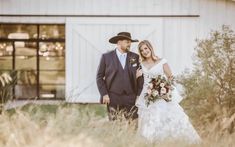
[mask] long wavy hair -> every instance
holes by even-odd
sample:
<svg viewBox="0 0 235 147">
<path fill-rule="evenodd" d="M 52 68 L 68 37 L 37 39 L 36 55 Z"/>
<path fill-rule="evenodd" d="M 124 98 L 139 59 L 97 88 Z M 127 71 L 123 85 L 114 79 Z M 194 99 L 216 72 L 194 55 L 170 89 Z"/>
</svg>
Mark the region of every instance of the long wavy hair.
<svg viewBox="0 0 235 147">
<path fill-rule="evenodd" d="M 138 51 L 140 55 L 142 61 L 146 60 L 146 58 L 142 55 L 141 51 L 141 47 L 144 45 L 145 45 L 149 48 L 151 52 L 151 56 L 154 61 L 157 61 L 158 57 L 155 55 L 154 50 L 151 44 L 148 40 L 145 40 L 141 41 L 138 45 Z"/>
</svg>

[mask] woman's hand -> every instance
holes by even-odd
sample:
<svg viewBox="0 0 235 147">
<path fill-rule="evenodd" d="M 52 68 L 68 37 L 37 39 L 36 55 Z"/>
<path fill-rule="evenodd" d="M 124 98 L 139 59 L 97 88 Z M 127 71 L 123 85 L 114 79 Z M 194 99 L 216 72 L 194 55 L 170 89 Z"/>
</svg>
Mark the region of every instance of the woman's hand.
<svg viewBox="0 0 235 147">
<path fill-rule="evenodd" d="M 141 68 L 139 67 L 136 72 L 136 78 L 141 77 L 143 74 L 143 72 Z"/>
</svg>

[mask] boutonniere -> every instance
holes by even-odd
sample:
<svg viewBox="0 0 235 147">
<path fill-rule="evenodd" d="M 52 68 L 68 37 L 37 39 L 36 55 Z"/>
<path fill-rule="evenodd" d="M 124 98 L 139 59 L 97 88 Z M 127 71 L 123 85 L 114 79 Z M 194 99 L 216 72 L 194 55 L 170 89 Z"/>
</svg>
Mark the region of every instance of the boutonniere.
<svg viewBox="0 0 235 147">
<path fill-rule="evenodd" d="M 135 67 L 137 66 L 136 59 L 137 58 L 130 58 L 130 60 L 129 61 L 132 66 Z"/>
</svg>

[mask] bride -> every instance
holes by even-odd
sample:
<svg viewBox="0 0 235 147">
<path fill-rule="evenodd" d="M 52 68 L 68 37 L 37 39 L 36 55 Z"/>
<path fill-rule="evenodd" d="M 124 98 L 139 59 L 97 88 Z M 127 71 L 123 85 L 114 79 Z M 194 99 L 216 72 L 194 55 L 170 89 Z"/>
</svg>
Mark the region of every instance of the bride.
<svg viewBox="0 0 235 147">
<path fill-rule="evenodd" d="M 139 119 L 138 120 L 138 132 L 144 137 L 148 140 L 152 142 L 156 141 L 171 140 L 177 140 L 186 141 L 190 143 L 197 143 L 201 140 L 199 136 L 195 130 L 190 122 L 188 116 L 184 112 L 182 108 L 178 103 L 182 100 L 181 96 L 180 96 L 175 88 L 172 92 L 172 100 L 167 102 L 167 101 L 163 99 L 159 99 L 147 106 L 145 102 L 144 96 L 147 91 L 148 84 L 151 77 L 158 75 L 164 75 L 170 80 L 174 79 L 173 78 L 172 74 L 166 59 L 155 56 L 153 48 L 149 41 L 145 40 L 139 43 L 138 47 L 139 53 L 142 59 L 141 65 L 142 69 L 137 69 L 137 77 L 142 76 L 143 73 L 144 79 L 144 84 L 142 93 L 136 101 L 136 105 L 138 108 Z"/>
</svg>

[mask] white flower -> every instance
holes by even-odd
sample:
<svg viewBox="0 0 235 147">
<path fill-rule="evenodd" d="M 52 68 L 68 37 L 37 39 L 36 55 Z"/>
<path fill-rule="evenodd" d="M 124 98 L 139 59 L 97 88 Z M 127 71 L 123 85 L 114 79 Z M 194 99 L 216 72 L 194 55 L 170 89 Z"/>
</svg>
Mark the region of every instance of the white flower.
<svg viewBox="0 0 235 147">
<path fill-rule="evenodd" d="M 168 100 L 172 100 L 172 96 L 171 93 L 167 93 L 167 96 Z"/>
<path fill-rule="evenodd" d="M 154 90 L 152 94 L 154 97 L 160 94 L 159 93 L 157 90 L 156 90 Z"/>
<path fill-rule="evenodd" d="M 149 95 L 151 94 L 152 90 L 150 89 L 148 89 L 147 92 Z"/>
<path fill-rule="evenodd" d="M 165 85 L 165 83 L 160 83 L 160 87 L 164 87 Z"/>
<path fill-rule="evenodd" d="M 162 94 L 166 94 L 166 88 L 161 88 L 160 93 Z"/>
<path fill-rule="evenodd" d="M 149 85 L 150 90 L 151 89 L 153 88 L 153 84 L 151 82 Z"/>
</svg>

